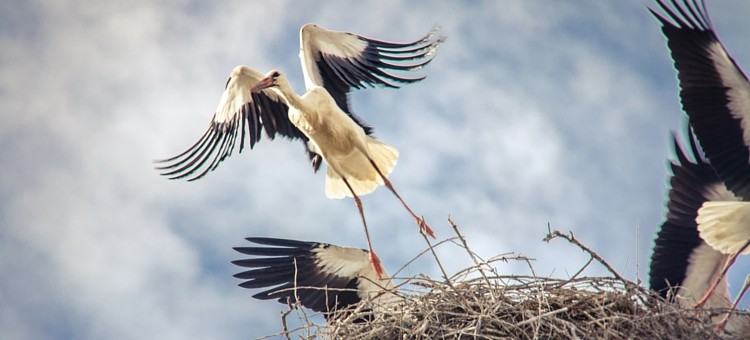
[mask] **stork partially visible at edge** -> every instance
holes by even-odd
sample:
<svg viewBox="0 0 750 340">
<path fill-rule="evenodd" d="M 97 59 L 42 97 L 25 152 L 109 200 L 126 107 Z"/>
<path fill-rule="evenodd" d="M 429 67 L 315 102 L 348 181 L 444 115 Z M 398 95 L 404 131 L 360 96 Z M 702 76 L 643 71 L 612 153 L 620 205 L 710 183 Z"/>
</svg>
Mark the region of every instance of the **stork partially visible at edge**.
<svg viewBox="0 0 750 340">
<path fill-rule="evenodd" d="M 715 31 L 704 2 L 700 0 L 671 0 L 671 7 L 663 0 L 655 1 L 666 15 L 660 14 L 653 9 L 649 9 L 662 26 L 662 31 L 667 41 L 678 77 L 682 105 L 697 139 L 711 166 L 725 186 L 738 200 L 704 202 L 698 211 L 696 219 L 701 238 L 712 247 L 722 253 L 730 255 L 721 273 L 696 306 L 702 306 L 739 255 L 750 253 L 750 84 L 746 76 L 724 48 Z M 746 280 L 737 301 L 749 287 L 750 280 Z"/>
<path fill-rule="evenodd" d="M 199 140 L 184 152 L 174 157 L 157 161 L 162 164 L 156 168 L 173 180 L 191 176 L 188 181 L 199 179 L 214 169 L 231 154 L 239 136 L 241 152 L 244 145 L 246 132 L 250 149 L 260 140 L 263 129 L 270 140 L 278 134 L 291 139 L 299 139 L 303 141 L 314 171 L 318 170 L 322 159 L 327 165 L 325 193 L 328 198 L 353 197 L 365 230 L 371 265 L 379 276 L 383 274 L 382 266 L 372 246 L 360 196 L 372 192 L 383 183 L 395 195 L 415 220 L 423 234 L 434 237 L 434 233 L 422 217 L 417 215 L 399 195 L 388 178 L 397 161 L 398 152 L 395 148 L 372 137 L 372 128 L 362 123 L 349 109 L 348 94 L 351 90 L 377 86 L 398 88 L 397 83 L 412 83 L 420 81 L 425 77 L 409 78 L 394 74 L 388 70 L 404 72 L 419 70 L 429 63 L 445 37 L 433 38 L 437 28 L 418 40 L 405 43 L 388 42 L 345 32 L 327 30 L 313 24 L 305 24 L 300 31 L 300 56 L 307 92 L 301 96 L 292 89 L 284 73 L 278 70 L 273 70 L 264 75 L 246 66 L 238 66 L 233 69 L 223 94 L 207 130 Z"/>
<path fill-rule="evenodd" d="M 704 202 L 725 201 L 738 201 L 737 197 L 727 190 L 723 182 L 718 178 L 710 164 L 701 156 L 692 133 L 688 132 L 690 148 L 686 150 L 681 146 L 676 135 L 673 135 L 673 147 L 676 158 L 670 165 L 672 175 L 669 181 L 670 189 L 668 195 L 666 219 L 658 231 L 650 263 L 649 280 L 650 288 L 664 298 L 672 301 L 684 308 L 691 308 L 703 296 L 707 296 L 704 308 L 729 308 L 733 306 L 726 278 L 721 273 L 728 256 L 718 251 L 701 239 L 696 222 L 698 211 Z M 735 334 L 747 334 L 750 330 L 750 316 L 728 313 L 715 321 L 720 325 L 726 325 L 726 331 Z M 716 286 L 711 293 L 709 290 L 715 281 Z"/>
</svg>

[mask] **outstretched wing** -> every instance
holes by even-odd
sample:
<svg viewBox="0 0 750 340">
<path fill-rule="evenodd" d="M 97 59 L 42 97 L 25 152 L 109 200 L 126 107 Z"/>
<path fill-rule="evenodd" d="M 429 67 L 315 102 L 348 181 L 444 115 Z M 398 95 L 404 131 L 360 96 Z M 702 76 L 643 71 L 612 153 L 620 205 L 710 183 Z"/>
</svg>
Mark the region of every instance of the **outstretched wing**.
<svg viewBox="0 0 750 340">
<path fill-rule="evenodd" d="M 267 90 L 257 93 L 251 93 L 250 89 L 262 78 L 262 74 L 245 66 L 237 66 L 232 71 L 213 117 L 206 131 L 200 139 L 185 151 L 171 158 L 154 161 L 161 164 L 155 168 L 170 179 L 179 179 L 189 177 L 189 181 L 199 179 L 218 167 L 220 163 L 232 154 L 236 143 L 239 138 L 239 153 L 243 150 L 245 143 L 252 149 L 261 138 L 263 129 L 269 139 L 273 139 L 278 135 L 292 139 L 302 139 L 307 147 L 307 137 L 289 121 L 287 112 L 288 108 L 284 100 L 273 91 Z M 315 154 L 308 150 L 314 170 L 317 170 L 314 158 Z"/>
<path fill-rule="evenodd" d="M 682 105 L 686 113 L 704 152 L 719 176 L 733 193 L 745 200 L 750 200 L 750 84 L 744 74 L 727 52 L 717 37 L 703 2 L 699 0 L 671 0 L 672 6 L 668 6 L 664 0 L 657 0 L 658 4 L 666 14 L 666 18 L 650 8 L 652 13 L 661 24 L 678 74 Z"/>
<path fill-rule="evenodd" d="M 246 281 L 239 285 L 244 288 L 271 288 L 253 295 L 254 298 L 264 300 L 275 299 L 283 304 L 299 302 L 304 306 L 318 312 L 323 312 L 327 318 L 336 311 L 341 311 L 361 301 L 371 290 L 383 290 L 369 280 L 377 280 L 369 262 L 368 254 L 366 250 L 338 246 L 322 243 L 258 237 L 250 237 L 246 240 L 265 247 L 236 247 L 235 250 L 243 254 L 255 256 L 255 258 L 232 261 L 235 265 L 252 269 L 233 275 Z M 379 281 L 386 287 L 391 287 L 390 281 Z"/>
<path fill-rule="evenodd" d="M 444 41 L 444 37 L 433 38 L 437 31 L 437 27 L 423 37 L 414 41 L 404 43 L 383 41 L 345 32 L 327 30 L 313 24 L 306 24 L 300 30 L 300 56 L 307 90 L 317 85 L 325 88 L 343 111 L 349 114 L 355 122 L 364 128 L 366 133 L 370 134 L 372 130 L 353 115 L 349 107 L 347 96 L 351 89 L 362 89 L 368 87 L 380 86 L 398 88 L 397 84 L 413 83 L 424 79 L 424 77 L 405 77 L 392 72 L 407 72 L 421 69 L 430 62 L 440 44 Z"/>
<path fill-rule="evenodd" d="M 666 221 L 662 224 L 656 238 L 650 264 L 650 288 L 665 298 L 675 298 L 680 287 L 685 288 L 684 297 L 700 297 L 708 288 L 710 274 L 704 273 L 710 268 L 720 269 L 725 259 L 723 255 L 706 244 L 701 238 L 696 221 L 699 209 L 706 201 L 733 201 L 737 200 L 715 173 L 711 164 L 701 156 L 692 131 L 688 130 L 687 137 L 690 143 L 690 149 L 685 151 L 673 133 L 673 147 L 677 158 L 670 163 L 672 174 L 669 182 L 671 187 L 668 196 Z M 693 304 L 694 300 L 688 299 L 687 303 Z M 695 275 L 706 275 L 696 279 Z M 687 275 L 694 275 L 690 279 Z"/>
</svg>

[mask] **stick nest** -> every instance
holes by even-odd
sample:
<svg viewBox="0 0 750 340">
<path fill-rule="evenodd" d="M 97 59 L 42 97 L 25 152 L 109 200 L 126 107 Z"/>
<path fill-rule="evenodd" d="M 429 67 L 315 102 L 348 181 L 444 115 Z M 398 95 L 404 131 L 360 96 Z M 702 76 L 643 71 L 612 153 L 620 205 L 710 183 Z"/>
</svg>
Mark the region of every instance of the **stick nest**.
<svg viewBox="0 0 750 340">
<path fill-rule="evenodd" d="M 488 262 L 478 261 L 464 241 L 463 246 L 474 259 L 474 265 L 447 279 L 435 280 L 423 277 L 408 277 L 399 289 L 405 300 L 397 306 L 390 306 L 387 312 L 376 314 L 370 321 L 362 322 L 362 317 L 373 307 L 371 301 L 365 301 L 346 317 L 327 323 L 318 324 L 310 322 L 303 309 L 292 308 L 282 315 L 284 330 L 272 337 L 308 339 L 316 338 L 339 339 L 660 339 L 740 339 L 742 335 L 719 332 L 714 329 L 712 318 L 727 310 L 684 309 L 665 301 L 653 293 L 613 272 L 611 277 L 577 277 L 590 262 L 569 280 L 531 276 L 497 276 Z M 611 270 L 609 265 L 570 235 L 555 232 L 550 232 L 546 240 L 561 237 L 589 252 L 592 258 Z M 287 329 L 286 316 L 294 310 L 300 315 L 304 326 L 291 330 Z M 408 291 L 403 288 L 406 284 L 418 288 Z"/>
<path fill-rule="evenodd" d="M 450 285 L 443 282 L 419 280 L 412 283 L 426 285 L 430 290 L 423 294 L 411 294 L 401 308 L 391 313 L 378 315 L 373 321 L 365 323 L 352 323 L 349 318 L 332 323 L 319 334 L 327 338 L 354 339 L 543 339 L 717 339 L 732 337 L 727 334 L 720 334 L 715 331 L 709 314 L 679 308 L 650 295 L 643 290 L 627 289 L 623 283 L 609 277 L 585 278 L 564 281 L 550 278 L 520 277 L 491 277 L 474 279 Z"/>
</svg>

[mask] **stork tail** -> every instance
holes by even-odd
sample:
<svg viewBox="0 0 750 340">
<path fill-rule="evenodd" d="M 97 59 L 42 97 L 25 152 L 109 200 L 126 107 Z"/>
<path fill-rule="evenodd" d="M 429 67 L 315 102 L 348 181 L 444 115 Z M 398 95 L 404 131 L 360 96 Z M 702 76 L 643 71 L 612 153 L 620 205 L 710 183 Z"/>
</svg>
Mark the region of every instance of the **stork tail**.
<svg viewBox="0 0 750 340">
<path fill-rule="evenodd" d="M 370 161 L 374 162 L 386 177 L 390 174 L 397 163 L 398 155 L 398 150 L 387 144 L 379 141 L 367 135 L 366 140 L 366 146 L 370 159 L 358 150 L 353 152 L 345 158 L 339 161 L 342 172 L 357 195 L 364 195 L 370 193 L 375 190 L 378 186 L 383 185 L 383 180 L 372 167 Z M 327 170 L 325 189 L 326 196 L 329 198 L 338 198 L 351 197 L 352 193 L 344 183 L 341 176 L 329 164 Z"/>
<path fill-rule="evenodd" d="M 741 249 L 750 238 L 750 202 L 718 201 L 710 201 L 704 203 L 699 210 L 696 220 L 701 237 L 707 243 L 715 249 L 725 254 L 734 254 L 743 250 Z M 746 254 L 749 249 L 745 249 Z"/>
</svg>

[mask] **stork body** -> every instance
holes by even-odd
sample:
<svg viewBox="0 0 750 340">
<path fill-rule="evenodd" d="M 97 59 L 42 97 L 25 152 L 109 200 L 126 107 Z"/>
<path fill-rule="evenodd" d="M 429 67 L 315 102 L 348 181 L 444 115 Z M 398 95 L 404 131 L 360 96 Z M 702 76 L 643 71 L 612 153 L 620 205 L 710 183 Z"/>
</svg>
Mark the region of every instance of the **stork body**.
<svg viewBox="0 0 750 340">
<path fill-rule="evenodd" d="M 350 90 L 372 86 L 399 87 L 393 83 L 415 83 L 424 78 L 409 78 L 393 74 L 389 70 L 407 72 L 420 69 L 429 63 L 444 38 L 432 39 L 435 30 L 415 41 L 404 43 L 386 42 L 349 33 L 326 30 L 309 23 L 300 30 L 300 56 L 307 91 L 300 96 L 293 90 L 284 74 L 274 69 L 265 76 L 243 64 L 233 69 L 209 127 L 199 141 L 178 156 L 156 162 L 164 164 L 156 168 L 172 180 L 189 177 L 189 181 L 197 180 L 218 167 L 221 162 L 230 156 L 238 139 L 241 153 L 247 135 L 251 149 L 260 139 L 262 129 L 271 140 L 277 135 L 302 140 L 315 172 L 324 159 L 327 165 L 325 192 L 328 198 L 353 197 L 364 227 L 372 266 L 377 274 L 382 274 L 382 267 L 372 247 L 360 196 L 371 192 L 383 183 L 392 191 L 418 224 L 421 232 L 434 237 L 434 233 L 421 217 L 414 213 L 397 192 L 388 178 L 397 161 L 398 150 L 371 137 L 372 128 L 362 123 L 350 110 L 347 96 Z"/>
<path fill-rule="evenodd" d="M 662 15 L 653 10 L 650 11 L 661 24 L 678 74 L 681 102 L 690 124 L 711 166 L 725 186 L 738 199 L 734 201 L 706 201 L 698 211 L 696 219 L 701 238 L 712 247 L 720 252 L 730 255 L 722 272 L 712 286 L 716 287 L 728 269 L 740 254 L 750 252 L 750 86 L 746 76 L 725 49 L 715 32 L 704 3 L 700 0 L 671 0 L 671 7 L 663 0 L 656 1 L 666 15 Z M 712 287 L 697 304 L 703 305 L 712 293 Z M 736 301 L 737 303 L 748 287 L 746 283 Z"/>
<path fill-rule="evenodd" d="M 316 86 L 307 91 L 303 96 L 299 96 L 291 87 L 283 73 L 277 70 L 272 70 L 252 88 L 253 93 L 268 88 L 276 90 L 289 106 L 289 119 L 308 139 L 308 149 L 321 156 L 327 165 L 325 192 L 329 198 L 353 197 L 364 227 L 369 253 L 370 261 L 376 274 L 380 276 L 384 274 L 381 263 L 373 249 L 361 201 L 359 196 L 372 192 L 376 187 L 385 182 L 390 190 L 395 194 L 417 223 L 421 232 L 434 237 L 434 233 L 421 217 L 416 215 L 395 190 L 387 178 L 397 161 L 398 153 L 396 149 L 365 134 L 363 129 L 357 125 L 338 107 L 333 99 L 324 88 Z"/>
<path fill-rule="evenodd" d="M 255 90 L 272 87 L 284 98 L 289 106 L 288 118 L 308 139 L 308 148 L 313 152 L 320 155 L 328 166 L 326 177 L 325 192 L 328 198 L 342 198 L 347 196 L 362 195 L 372 192 L 376 187 L 383 184 L 383 180 L 371 162 L 372 161 L 387 179 L 395 165 L 398 157 L 398 150 L 367 135 L 362 127 L 358 125 L 344 112 L 338 107 L 333 98 L 323 87 L 314 86 L 301 97 L 293 90 L 281 71 L 275 70 L 256 85 Z M 345 181 L 351 186 L 352 190 L 347 189 Z"/>
<path fill-rule="evenodd" d="M 673 135 L 673 148 L 677 158 L 670 165 L 672 175 L 669 181 L 671 187 L 668 196 L 666 219 L 658 231 L 650 264 L 650 288 L 684 308 L 690 308 L 706 295 L 704 308 L 728 308 L 733 306 L 726 278 L 722 276 L 722 270 L 728 257 L 705 242 L 699 234 L 696 218 L 702 205 L 707 202 L 724 201 L 729 202 L 738 200 L 717 176 L 708 161 L 702 158 L 694 139 L 691 134 L 689 149 L 685 150 Z M 715 321 L 719 323 L 727 322 L 726 331 L 737 334 L 750 331 L 750 319 L 743 316 L 726 314 L 727 321 L 720 315 Z M 715 281 L 716 287 L 710 290 Z"/>
<path fill-rule="evenodd" d="M 369 309 L 374 312 L 380 312 L 393 306 L 404 299 L 396 291 L 391 279 L 379 277 L 369 264 L 368 250 L 337 246 L 325 243 L 300 241 L 274 238 L 250 237 L 248 241 L 257 245 L 252 247 L 234 247 L 240 253 L 253 256 L 253 258 L 233 261 L 235 265 L 249 269 L 234 276 L 245 281 L 239 285 L 244 288 L 253 289 L 269 288 L 252 296 L 261 300 L 276 300 L 284 305 L 297 302 L 303 306 L 323 314 L 327 320 L 344 317 L 352 308 L 364 300 L 370 302 Z"/>
</svg>

